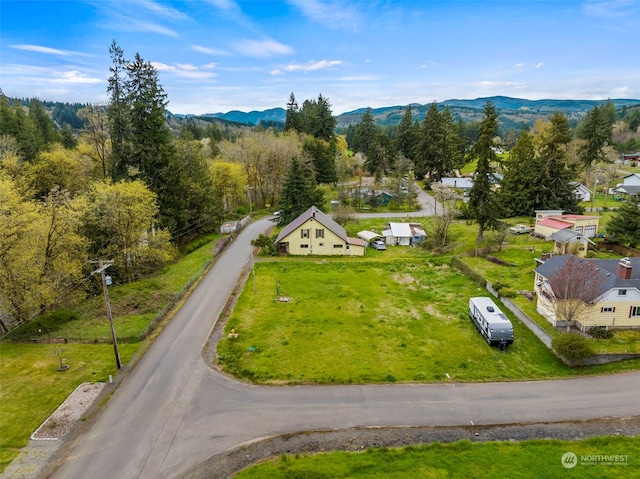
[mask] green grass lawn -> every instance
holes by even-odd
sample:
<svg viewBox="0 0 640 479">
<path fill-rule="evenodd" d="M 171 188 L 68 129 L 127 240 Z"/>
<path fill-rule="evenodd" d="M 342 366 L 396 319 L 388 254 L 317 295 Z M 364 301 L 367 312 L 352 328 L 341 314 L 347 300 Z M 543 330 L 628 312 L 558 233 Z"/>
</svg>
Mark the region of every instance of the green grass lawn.
<svg viewBox="0 0 640 479">
<path fill-rule="evenodd" d="M 29 437 L 78 385 L 84 382 L 106 382 L 110 374 L 115 376 L 117 372 L 112 344 L 12 344 L 2 343 L 0 347 L 0 472 L 10 463 L 22 447 L 26 446 Z M 132 344 L 123 344 L 118 347 L 123 365 L 131 360 L 140 345 Z M 60 365 L 59 350 L 64 364 L 71 366 L 68 370 L 61 372 L 56 371 Z"/>
<path fill-rule="evenodd" d="M 226 326 L 227 334 L 233 328 L 239 335 L 237 339 L 225 338 L 218 345 L 219 361 L 227 372 L 262 383 L 347 383 L 469 381 L 494 381 L 564 377 L 638 367 L 638 361 L 583 369 L 571 369 L 558 360 L 530 331 L 514 319 L 515 343 L 504 353 L 488 346 L 474 328 L 468 316 L 468 297 L 486 296 L 487 292 L 445 262 L 422 260 L 320 260 L 311 261 L 264 262 L 256 265 L 256 293 L 252 281 L 248 282 Z M 278 302 L 276 296 L 288 297 L 291 302 Z M 410 248 L 391 248 L 384 253 Z"/>
<path fill-rule="evenodd" d="M 436 443 L 393 449 L 388 448 L 370 449 L 359 453 L 337 452 L 297 455 L 283 455 L 248 468 L 233 477 L 237 479 L 293 479 L 297 478 L 316 479 L 372 479 L 376 478 L 395 479 L 416 478 L 447 479 L 466 478 L 489 479 L 504 477 L 526 479 L 553 478 L 629 478 L 636 474 L 640 465 L 640 438 L 612 437 L 603 437 L 577 441 L 537 440 L 518 442 L 499 442 L 477 443 L 462 441 L 446 444 Z M 563 467 L 562 462 L 563 453 L 572 452 L 577 456 L 577 465 L 572 468 Z M 604 460 L 595 460 L 597 455 L 627 456 L 615 465 Z"/>
</svg>

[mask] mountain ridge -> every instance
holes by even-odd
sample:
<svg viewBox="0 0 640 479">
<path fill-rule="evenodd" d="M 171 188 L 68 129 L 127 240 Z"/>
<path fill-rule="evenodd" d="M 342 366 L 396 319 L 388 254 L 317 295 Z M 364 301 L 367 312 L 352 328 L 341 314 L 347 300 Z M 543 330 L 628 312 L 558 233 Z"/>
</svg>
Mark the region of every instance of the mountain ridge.
<svg viewBox="0 0 640 479">
<path fill-rule="evenodd" d="M 497 111 L 501 128 L 518 128 L 525 124 L 531 125 L 539 118 L 545 118 L 550 114 L 558 111 L 565 114 L 570 119 L 579 119 L 596 106 L 611 101 L 616 108 L 640 106 L 640 99 L 631 99 L 623 98 L 604 100 L 549 99 L 533 100 L 504 96 L 492 96 L 473 99 L 451 99 L 436 103 L 440 109 L 448 106 L 454 117 L 466 121 L 481 121 L 486 102 L 491 100 Z M 208 113 L 199 117 L 224 119 L 242 124 L 257 125 L 264 121 L 284 123 L 286 112 L 285 108 L 272 108 L 262 111 L 243 112 L 239 110 L 233 110 L 226 113 Z M 410 105 L 398 105 L 374 108 L 371 109 L 376 125 L 383 126 L 390 126 L 398 124 L 407 106 L 411 106 L 413 119 L 421 121 L 432 104 L 411 103 Z M 336 115 L 337 127 L 342 128 L 359 122 L 368 107 L 363 107 Z"/>
</svg>

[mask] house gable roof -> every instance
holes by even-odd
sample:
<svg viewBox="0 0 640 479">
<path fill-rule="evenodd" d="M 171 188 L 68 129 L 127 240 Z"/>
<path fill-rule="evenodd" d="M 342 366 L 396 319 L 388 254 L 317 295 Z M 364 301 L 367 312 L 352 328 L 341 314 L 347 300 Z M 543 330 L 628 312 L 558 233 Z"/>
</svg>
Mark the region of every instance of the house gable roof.
<svg viewBox="0 0 640 479">
<path fill-rule="evenodd" d="M 551 234 L 550 237 L 553 240 L 561 244 L 566 244 L 572 241 L 576 240 L 580 240 L 584 237 L 572 230 L 566 229 L 561 229 Z"/>
<path fill-rule="evenodd" d="M 630 279 L 626 280 L 617 275 L 619 260 L 580 259 L 580 261 L 593 261 L 599 271 L 602 281 L 603 290 L 608 291 L 614 288 L 635 288 L 640 290 L 640 258 L 636 257 L 634 258 L 628 258 L 632 267 L 632 275 Z M 566 254 L 567 255 L 553 256 L 544 263 L 536 268 L 535 272 L 548 279 L 565 264 L 572 255 Z"/>
<path fill-rule="evenodd" d="M 346 242 L 348 241 L 346 230 L 336 222 L 332 218 L 321 211 L 317 207 L 311 206 L 310 208 L 296 218 L 282 229 L 275 242 L 279 242 L 306 222 L 311 219 L 314 219 L 326 228 L 330 230 Z"/>
<path fill-rule="evenodd" d="M 412 237 L 411 229 L 409 223 L 398 223 L 390 222 L 389 225 L 393 237 Z"/>
</svg>

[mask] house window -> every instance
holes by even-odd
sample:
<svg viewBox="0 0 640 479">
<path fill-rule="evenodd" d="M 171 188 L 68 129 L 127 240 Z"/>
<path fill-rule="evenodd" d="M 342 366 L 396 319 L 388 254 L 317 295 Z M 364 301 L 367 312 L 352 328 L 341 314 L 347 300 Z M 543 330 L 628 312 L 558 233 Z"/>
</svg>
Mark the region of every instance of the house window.
<svg viewBox="0 0 640 479">
<path fill-rule="evenodd" d="M 640 306 L 632 306 L 631 309 L 630 313 L 630 317 L 639 317 L 640 315 Z"/>
<path fill-rule="evenodd" d="M 324 245 L 324 243 L 319 243 L 319 247 L 323 247 Z"/>
<path fill-rule="evenodd" d="M 301 244 L 300 247 L 302 249 L 308 249 L 309 247 L 309 245 L 307 244 Z"/>
<path fill-rule="evenodd" d="M 316 229 L 316 238 L 324 238 L 324 229 Z"/>
<path fill-rule="evenodd" d="M 308 229 L 301 229 L 301 238 L 309 238 L 310 230 Z"/>
<path fill-rule="evenodd" d="M 618 295 L 622 296 L 626 296 L 627 290 L 625 289 L 621 289 L 619 290 L 618 291 Z"/>
<path fill-rule="evenodd" d="M 333 248 L 343 248 L 343 245 L 341 244 L 335 244 L 334 243 Z"/>
<path fill-rule="evenodd" d="M 611 313 L 615 312 L 615 307 L 602 307 L 601 309 L 601 313 Z"/>
</svg>

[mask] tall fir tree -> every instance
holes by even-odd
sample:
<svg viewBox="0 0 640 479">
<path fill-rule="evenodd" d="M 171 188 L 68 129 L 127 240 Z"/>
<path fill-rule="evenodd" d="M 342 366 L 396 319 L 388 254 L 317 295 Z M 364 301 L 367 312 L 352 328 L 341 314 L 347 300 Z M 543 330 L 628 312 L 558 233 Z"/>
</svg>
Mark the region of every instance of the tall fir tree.
<svg viewBox="0 0 640 479">
<path fill-rule="evenodd" d="M 377 132 L 374 119 L 371 108 L 367 108 L 364 114 L 363 114 L 359 123 L 355 125 L 355 132 L 352 144 L 349 145 L 354 152 L 360 152 L 368 155 L 376 140 Z"/>
<path fill-rule="evenodd" d="M 587 186 L 591 185 L 590 176 L 592 164 L 596 164 L 607 160 L 604 150 L 605 147 L 611 140 L 613 129 L 613 124 L 606 106 L 595 106 L 592 110 L 588 112 L 584 120 L 580 125 L 578 131 L 578 136 L 586 142 L 578 148 L 578 155 L 585 167 L 587 172 Z"/>
<path fill-rule="evenodd" d="M 543 132 L 539 149 L 536 159 L 535 177 L 533 182 L 536 186 L 533 209 L 547 209 L 562 210 L 569 213 L 580 213 L 584 210 L 579 207 L 578 200 L 575 195 L 573 181 L 576 175 L 576 167 L 568 161 L 567 145 L 571 142 L 571 130 L 567 118 L 564 114 L 557 112 L 549 117 L 550 126 Z"/>
<path fill-rule="evenodd" d="M 130 127 L 129 106 L 127 102 L 128 82 L 127 77 L 127 61 L 124 57 L 124 50 L 113 40 L 109 50 L 112 64 L 109 68 L 111 75 L 108 79 L 107 90 L 109 101 L 107 112 L 111 142 L 111 153 L 109 161 L 111 179 L 116 180 L 127 177 L 129 170 L 130 153 L 129 149 Z"/>
<path fill-rule="evenodd" d="M 448 107 L 441 113 L 434 101 L 426 114 L 419 135 L 414 154 L 414 159 L 417 178 L 428 177 L 430 182 L 439 182 L 443 177 L 452 173 L 454 169 L 463 163 L 463 146 L 458 132 L 458 128 Z"/>
<path fill-rule="evenodd" d="M 403 154 L 405 158 L 414 161 L 415 157 L 416 145 L 419 133 L 419 131 L 412 119 L 412 113 L 411 106 L 407 106 L 405 110 L 398 126 L 395 141 L 395 147 L 398 152 Z"/>
<path fill-rule="evenodd" d="M 630 198 L 621 205 L 616 211 L 607 224 L 606 231 L 610 235 L 613 242 L 634 248 L 640 246 L 640 197 L 636 196 Z"/>
<path fill-rule="evenodd" d="M 297 131 L 301 131 L 300 118 L 300 114 L 299 107 L 293 92 L 292 92 L 288 101 L 285 116 L 285 120 L 284 131 L 293 130 Z"/>
<path fill-rule="evenodd" d="M 494 178 L 494 172 L 491 165 L 496 159 L 496 155 L 493 149 L 494 145 L 493 140 L 498 131 L 498 116 L 492 102 L 488 101 L 484 109 L 484 118 L 481 123 L 479 138 L 472 148 L 472 155 L 478 162 L 474 178 L 474 183 L 469 195 L 469 208 L 478 223 L 478 229 L 477 242 L 482 241 L 485 229 L 493 229 L 498 226 L 501 213 L 501 208 L 496 196 L 492 190 L 492 185 Z"/>
<path fill-rule="evenodd" d="M 310 167 L 306 166 L 295 156 L 291 161 L 289 169 L 285 177 L 280 197 L 280 208 L 281 214 L 279 218 L 279 224 L 284 225 L 288 224 L 313 205 L 322 210 L 325 205 L 325 199 L 322 190 L 317 187 L 315 180 Z"/>
<path fill-rule="evenodd" d="M 536 153 L 532 135 L 527 129 L 523 129 L 510 152 L 509 158 L 504 165 L 505 171 L 500 190 L 500 200 L 507 216 L 533 216 L 536 205 L 535 200 L 539 185 L 535 184 L 538 166 L 536 159 Z"/>
</svg>

